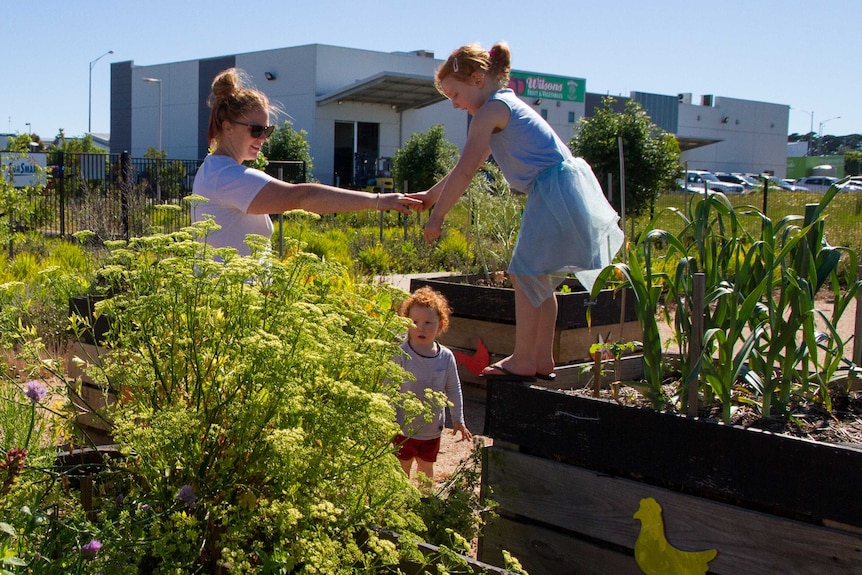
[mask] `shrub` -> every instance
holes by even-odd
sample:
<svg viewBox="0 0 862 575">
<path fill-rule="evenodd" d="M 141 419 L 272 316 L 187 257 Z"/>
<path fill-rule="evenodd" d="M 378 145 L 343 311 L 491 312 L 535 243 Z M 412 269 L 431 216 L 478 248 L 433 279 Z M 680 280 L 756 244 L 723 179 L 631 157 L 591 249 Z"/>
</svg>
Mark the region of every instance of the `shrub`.
<svg viewBox="0 0 862 575">
<path fill-rule="evenodd" d="M 0 336 L 12 334 L 18 324 L 33 328 L 35 335 L 54 350 L 61 345 L 68 329 L 68 315 L 69 297 L 87 292 L 93 277 L 93 256 L 81 247 L 63 240 L 48 240 L 34 235 L 22 236 L 18 244 L 28 246 L 29 251 L 20 251 L 11 260 L 4 254 L 0 256 Z"/>
<path fill-rule="evenodd" d="M 358 258 L 364 269 L 366 269 L 372 274 L 384 274 L 391 271 L 392 263 L 388 253 L 384 248 L 382 244 L 378 243 L 377 244 L 361 249 L 358 254 Z"/>
<path fill-rule="evenodd" d="M 108 344 L 113 351 L 88 371 L 95 380 L 121 391 L 122 400 L 109 411 L 114 437 L 127 458 L 120 467 L 122 502 L 114 492 L 100 500 L 99 539 L 104 573 L 133 562 L 156 574 L 228 563 L 234 573 L 300 569 L 305 564 L 330 573 L 351 572 L 357 564 L 369 567 L 398 561 L 398 552 L 366 527 L 373 525 L 422 533 L 422 523 L 409 509 L 416 496 L 391 451 L 390 439 L 397 430 L 393 413 L 402 372 L 392 361 L 404 322 L 393 313 L 396 290 L 351 283 L 340 266 L 299 251 L 282 262 L 263 254 L 266 240 L 259 238 L 250 257 L 238 257 L 233 249 L 211 249 L 194 239 L 206 236 L 206 222 L 177 234 L 153 236 L 111 246 L 113 254 L 102 272 L 107 284 L 128 286 L 97 306 L 114 321 Z"/>
<path fill-rule="evenodd" d="M 409 191 L 416 192 L 426 190 L 434 185 L 454 167 L 457 161 L 458 149 L 454 144 L 445 140 L 443 124 L 434 125 L 426 132 L 412 134 L 404 146 L 396 151 L 392 161 L 392 170 L 397 190 L 402 191 L 403 183 L 408 181 Z"/>
</svg>

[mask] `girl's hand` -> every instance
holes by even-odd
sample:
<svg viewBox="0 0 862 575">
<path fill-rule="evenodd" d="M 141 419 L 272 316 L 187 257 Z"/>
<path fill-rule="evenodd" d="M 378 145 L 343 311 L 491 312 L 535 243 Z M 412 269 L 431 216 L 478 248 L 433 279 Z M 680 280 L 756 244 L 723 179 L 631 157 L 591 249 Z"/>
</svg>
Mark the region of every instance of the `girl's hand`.
<svg viewBox="0 0 862 575">
<path fill-rule="evenodd" d="M 442 235 L 442 218 L 436 217 L 433 211 L 432 214 L 429 218 L 424 227 L 424 238 L 427 244 L 431 244 Z"/>
<path fill-rule="evenodd" d="M 410 207 L 417 211 L 425 211 L 431 208 L 437 199 L 432 199 L 429 195 L 429 191 L 425 191 L 423 192 L 412 193 L 405 195 L 408 198 L 421 202 Z"/>
<path fill-rule="evenodd" d="M 385 194 L 379 194 L 377 204 L 377 210 L 395 210 L 404 214 L 410 213 L 411 210 L 420 210 L 421 202 L 417 200 L 400 193 L 387 193 Z"/>
<path fill-rule="evenodd" d="M 454 435 L 459 432 L 461 433 L 461 438 L 457 441 L 472 440 L 472 435 L 464 423 L 455 423 L 453 426 L 453 430 L 452 434 Z"/>
</svg>

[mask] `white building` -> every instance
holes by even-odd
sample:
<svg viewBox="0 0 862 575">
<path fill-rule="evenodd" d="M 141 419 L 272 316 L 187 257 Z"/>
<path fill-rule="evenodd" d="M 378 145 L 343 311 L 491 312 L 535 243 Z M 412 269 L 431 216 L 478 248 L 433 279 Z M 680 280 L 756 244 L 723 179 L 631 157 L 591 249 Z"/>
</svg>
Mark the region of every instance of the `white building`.
<svg viewBox="0 0 862 575">
<path fill-rule="evenodd" d="M 278 124 L 289 118 L 295 130 L 306 130 L 314 163 L 314 175 L 319 181 L 347 186 L 361 183 L 364 166 L 374 166 L 377 158 L 391 157 L 413 134 L 442 123 L 448 140 L 463 148 L 469 120 L 464 111 L 454 109 L 434 88 L 432 76 L 442 62 L 426 51 L 388 53 L 316 44 L 198 60 L 137 67 L 131 60 L 111 64 L 111 152 L 127 151 L 140 158 L 148 147 L 161 147 L 173 159 L 202 159 L 207 153 L 206 133 L 209 111 L 206 102 L 214 75 L 232 66 L 247 71 L 255 85 L 289 115 L 277 119 Z M 681 101 L 681 97 L 632 93 L 661 128 L 677 134 L 686 150 L 684 157 L 692 168 L 784 174 L 789 106 L 716 97 L 710 106 L 695 106 Z M 579 119 L 589 114 L 599 96 L 585 93 L 585 79 L 513 70 L 511 84 L 518 94 L 545 117 L 566 143 L 572 137 Z"/>
</svg>

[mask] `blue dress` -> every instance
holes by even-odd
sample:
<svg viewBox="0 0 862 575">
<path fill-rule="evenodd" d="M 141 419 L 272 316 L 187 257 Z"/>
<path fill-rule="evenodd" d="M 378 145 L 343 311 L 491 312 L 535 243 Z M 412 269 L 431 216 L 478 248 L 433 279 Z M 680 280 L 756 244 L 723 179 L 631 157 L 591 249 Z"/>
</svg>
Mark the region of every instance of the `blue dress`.
<svg viewBox="0 0 862 575">
<path fill-rule="evenodd" d="M 506 128 L 491 135 L 490 146 L 493 156 L 513 190 L 528 195 L 519 232 L 508 272 L 513 275 L 534 306 L 538 306 L 551 295 L 568 273 L 574 273 L 587 290 L 591 290 L 598 273 L 609 264 L 624 242 L 624 235 L 618 224 L 619 216 L 607 200 L 589 165 L 582 159 L 573 157 L 570 150 L 541 116 L 517 97 L 511 89 L 503 89 L 494 93 L 489 99 L 503 102 L 510 110 L 510 118 Z"/>
</svg>

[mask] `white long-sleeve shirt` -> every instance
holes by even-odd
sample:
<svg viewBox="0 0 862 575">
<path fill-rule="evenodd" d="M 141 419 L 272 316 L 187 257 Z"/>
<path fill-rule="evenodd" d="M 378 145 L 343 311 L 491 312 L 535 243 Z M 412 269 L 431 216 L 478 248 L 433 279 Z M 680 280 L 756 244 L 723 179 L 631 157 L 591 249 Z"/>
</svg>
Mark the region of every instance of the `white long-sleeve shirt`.
<svg viewBox="0 0 862 575">
<path fill-rule="evenodd" d="M 395 361 L 415 376 L 415 380 L 402 382 L 401 393 L 413 392 L 419 399 L 425 398 L 425 390 L 429 388 L 436 392 L 444 392 L 450 403 L 450 412 L 454 423 L 464 423 L 462 391 L 454 354 L 446 347 L 436 343 L 437 353 L 430 357 L 420 355 L 410 347 L 409 340 L 400 345 L 407 355 L 398 357 Z M 420 416 L 409 422 L 404 423 L 405 415 L 402 410 L 398 408 L 397 421 L 402 427 L 402 433 L 407 437 L 423 440 L 440 437 L 445 426 L 445 408 L 434 408 L 432 420 L 428 423 Z"/>
</svg>

